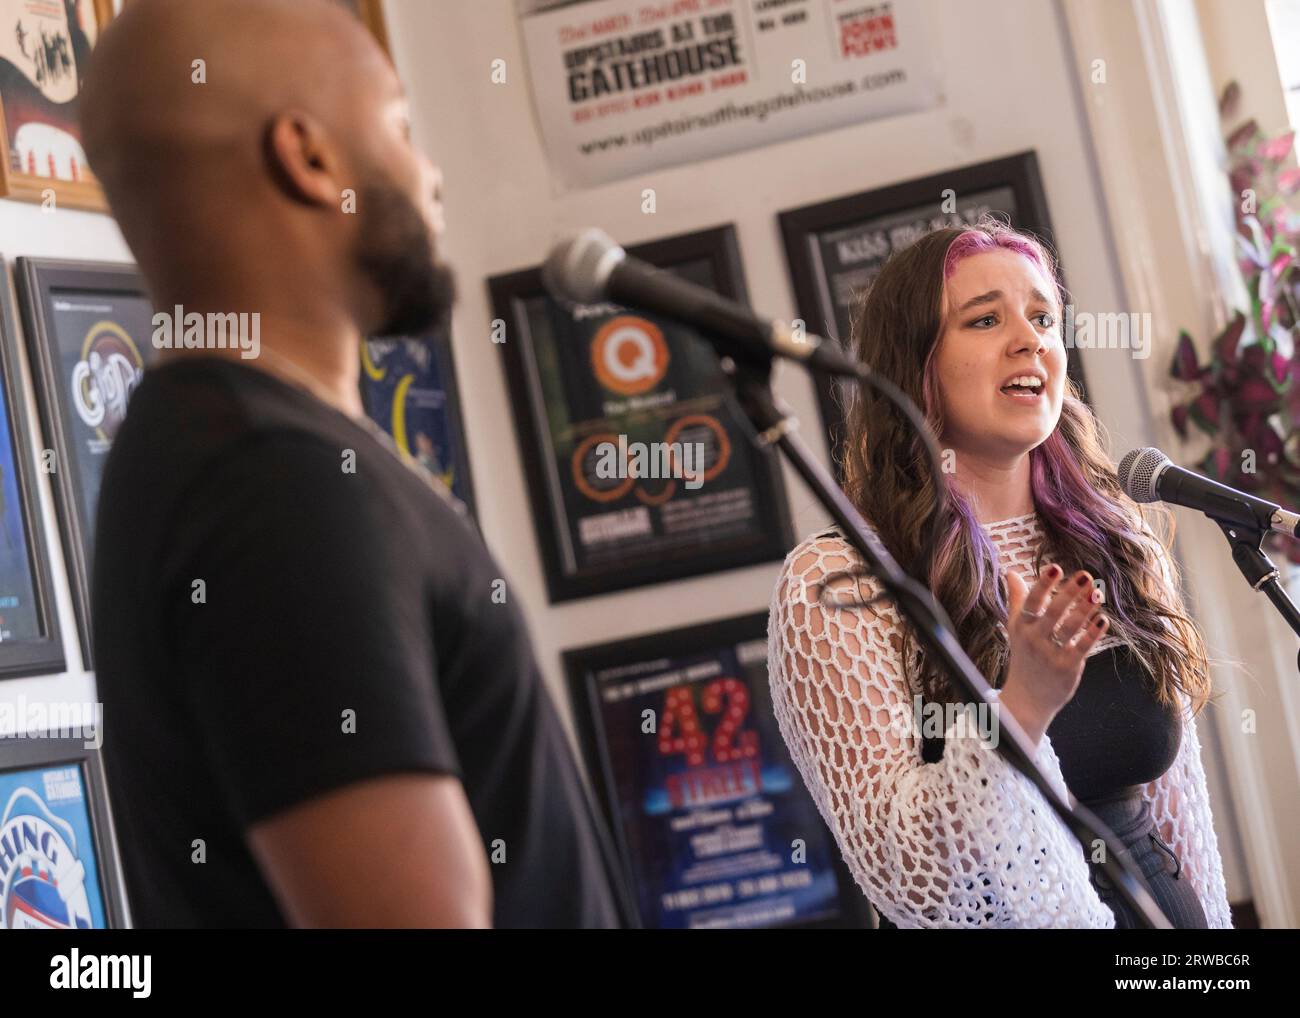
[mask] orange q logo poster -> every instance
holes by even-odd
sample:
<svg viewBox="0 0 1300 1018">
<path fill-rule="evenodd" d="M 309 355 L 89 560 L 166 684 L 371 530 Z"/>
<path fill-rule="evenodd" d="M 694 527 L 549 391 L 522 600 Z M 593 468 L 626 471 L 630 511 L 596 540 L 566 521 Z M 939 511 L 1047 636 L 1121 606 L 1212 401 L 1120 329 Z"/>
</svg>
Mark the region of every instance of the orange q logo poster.
<svg viewBox="0 0 1300 1018">
<path fill-rule="evenodd" d="M 675 318 L 627 308 L 617 303 L 571 304 L 555 300 L 546 289 L 542 271 L 534 267 L 489 279 L 495 316 L 508 327 L 502 349 L 551 599 L 560 601 L 783 558 L 792 540 L 779 467 L 770 451 L 754 442 L 730 395 L 732 388 L 717 354 L 696 329 Z M 634 246 L 628 253 L 684 281 L 741 300 L 745 291 L 734 227 L 720 227 Z"/>
<path fill-rule="evenodd" d="M 670 358 L 669 351 L 660 328 L 643 318 L 623 315 L 612 319 L 601 327 L 592 341 L 591 352 L 594 373 L 604 388 L 623 396 L 639 395 L 651 390 L 665 377 Z"/>
</svg>

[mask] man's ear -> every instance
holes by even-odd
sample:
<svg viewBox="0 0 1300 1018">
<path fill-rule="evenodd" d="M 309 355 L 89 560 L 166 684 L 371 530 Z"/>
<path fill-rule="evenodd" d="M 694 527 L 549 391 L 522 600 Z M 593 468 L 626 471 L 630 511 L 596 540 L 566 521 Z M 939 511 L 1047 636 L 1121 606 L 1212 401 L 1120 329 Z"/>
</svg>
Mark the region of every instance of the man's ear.
<svg viewBox="0 0 1300 1018">
<path fill-rule="evenodd" d="M 311 205 L 339 207 L 344 186 L 340 183 L 341 165 L 338 152 L 320 121 L 305 112 L 292 111 L 279 114 L 267 126 L 264 142 L 265 155 L 273 179 L 296 201 Z"/>
</svg>

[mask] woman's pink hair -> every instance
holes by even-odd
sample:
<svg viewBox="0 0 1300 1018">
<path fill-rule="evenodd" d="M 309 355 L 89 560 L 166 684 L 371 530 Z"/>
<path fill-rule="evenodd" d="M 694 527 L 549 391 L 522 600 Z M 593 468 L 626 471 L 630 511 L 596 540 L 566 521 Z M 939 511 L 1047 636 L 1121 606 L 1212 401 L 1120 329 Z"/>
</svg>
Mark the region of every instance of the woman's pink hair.
<svg viewBox="0 0 1300 1018">
<path fill-rule="evenodd" d="M 944 262 L 944 281 L 952 276 L 961 262 L 972 255 L 988 253 L 1000 249 L 1010 250 L 1027 258 L 1058 288 L 1059 283 L 1049 258 L 1044 248 L 1033 238 L 1007 228 L 988 232 L 981 230 L 968 230 L 960 234 L 949 247 Z"/>
</svg>

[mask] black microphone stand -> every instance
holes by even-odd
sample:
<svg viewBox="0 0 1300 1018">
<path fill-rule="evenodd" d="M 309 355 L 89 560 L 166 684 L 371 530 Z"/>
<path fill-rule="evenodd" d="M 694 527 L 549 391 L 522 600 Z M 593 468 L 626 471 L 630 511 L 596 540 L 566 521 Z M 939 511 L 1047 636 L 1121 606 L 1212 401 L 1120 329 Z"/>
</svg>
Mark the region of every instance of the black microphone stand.
<svg viewBox="0 0 1300 1018">
<path fill-rule="evenodd" d="M 722 336 L 703 335 L 715 348 L 733 384 L 736 400 L 756 432 L 751 438 L 761 445 L 779 448 L 867 564 L 867 570 L 892 597 L 930 655 L 945 668 L 970 700 L 999 719 L 1000 738 L 993 740 L 993 746 L 1013 767 L 1031 781 L 1086 851 L 1100 840 L 1106 846 L 1102 865 L 1119 896 L 1138 913 L 1147 928 L 1173 928 L 1154 900 L 1136 867 L 1123 854 L 1119 842 L 1094 814 L 1076 802 L 1072 806 L 1063 800 L 1034 761 L 1028 738 L 1009 711 L 1001 712 L 989 696 L 990 686 L 956 640 L 951 621 L 929 590 L 909 576 L 889 554 L 829 472 L 794 434 L 798 424 L 784 405 L 779 403 L 770 389 L 772 357 L 747 345 L 742 349 Z M 854 366 L 854 376 L 866 384 L 875 384 L 874 376 L 862 365 Z"/>
<path fill-rule="evenodd" d="M 1227 522 L 1207 513 L 1210 519 L 1220 527 L 1230 545 L 1232 558 L 1252 588 L 1265 594 L 1295 633 L 1300 636 L 1300 612 L 1281 585 L 1279 572 L 1262 548 L 1267 531 L 1262 528 Z M 1300 669 L 1300 653 L 1298 653 L 1296 668 Z"/>
</svg>

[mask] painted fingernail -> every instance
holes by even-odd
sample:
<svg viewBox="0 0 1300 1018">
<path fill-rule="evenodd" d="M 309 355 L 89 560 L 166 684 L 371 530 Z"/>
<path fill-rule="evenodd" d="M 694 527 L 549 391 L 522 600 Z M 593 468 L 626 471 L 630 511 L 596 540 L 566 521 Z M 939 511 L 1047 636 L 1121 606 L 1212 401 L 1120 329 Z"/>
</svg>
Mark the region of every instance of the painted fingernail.
<svg viewBox="0 0 1300 1018">
<path fill-rule="evenodd" d="M 1056 579 L 1061 573 L 1060 568 L 1054 564 L 1049 566 L 1046 572 L 1049 579 Z"/>
<path fill-rule="evenodd" d="M 1089 581 L 1088 575 L 1084 575 L 1080 575 L 1076 580 L 1076 585 L 1080 587 L 1086 587 Z"/>
</svg>

